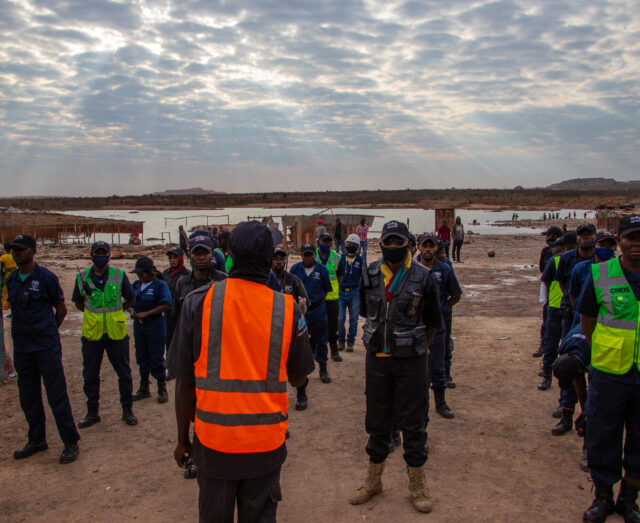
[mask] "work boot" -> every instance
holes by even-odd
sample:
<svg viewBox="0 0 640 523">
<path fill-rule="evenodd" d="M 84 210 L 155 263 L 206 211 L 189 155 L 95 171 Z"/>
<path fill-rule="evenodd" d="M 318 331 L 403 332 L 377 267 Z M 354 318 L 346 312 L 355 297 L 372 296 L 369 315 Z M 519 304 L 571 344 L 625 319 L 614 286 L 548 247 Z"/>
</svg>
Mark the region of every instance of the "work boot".
<svg viewBox="0 0 640 523">
<path fill-rule="evenodd" d="M 580 469 L 585 472 L 589 473 L 590 469 L 588 465 L 588 454 L 586 448 L 583 447 L 581 460 L 580 461 Z"/>
<path fill-rule="evenodd" d="M 338 362 L 342 362 L 343 360 L 342 356 L 340 355 L 337 347 L 331 349 L 331 357 L 333 361 Z"/>
<path fill-rule="evenodd" d="M 82 429 L 82 428 L 86 428 L 91 426 L 101 421 L 101 419 L 97 412 L 93 412 L 89 411 L 83 419 L 78 422 L 78 427 Z"/>
<path fill-rule="evenodd" d="M 150 397 L 149 381 L 148 378 L 141 378 L 139 389 L 136 392 L 132 397 L 133 401 L 141 400 Z"/>
<path fill-rule="evenodd" d="M 583 521 L 590 522 L 602 523 L 606 520 L 607 516 L 613 514 L 616 509 L 613 498 L 612 486 L 596 485 L 595 490 L 595 498 L 591 505 L 586 511 L 583 516 Z"/>
<path fill-rule="evenodd" d="M 552 368 L 550 367 L 545 367 L 547 366 L 543 367 L 543 381 L 538 385 L 538 389 L 542 391 L 549 389 L 552 383 Z"/>
<path fill-rule="evenodd" d="M 574 409 L 563 408 L 561 420 L 552 428 L 552 435 L 562 435 L 572 430 L 573 426 L 573 417 Z"/>
<path fill-rule="evenodd" d="M 38 452 L 44 451 L 48 449 L 48 445 L 45 441 L 38 443 L 33 443 L 29 442 L 21 449 L 15 451 L 13 455 L 14 459 L 18 460 L 27 458 Z"/>
<path fill-rule="evenodd" d="M 544 377 L 544 369 L 542 368 L 540 368 L 537 375 L 540 377 Z"/>
<path fill-rule="evenodd" d="M 536 351 L 532 353 L 532 357 L 536 358 L 541 357 L 543 356 L 542 347 L 541 345 Z"/>
<path fill-rule="evenodd" d="M 420 512 L 431 512 L 433 507 L 433 503 L 426 490 L 426 475 L 424 465 L 419 467 L 407 467 L 409 479 L 409 490 L 413 505 L 416 510 Z"/>
<path fill-rule="evenodd" d="M 325 383 L 329 383 L 331 382 L 331 378 L 328 373 L 327 370 L 327 362 L 322 362 L 320 363 L 319 364 L 319 376 L 322 382 Z"/>
<path fill-rule="evenodd" d="M 302 411 L 306 409 L 308 405 L 308 398 L 306 394 L 306 389 L 308 382 L 308 378 L 303 386 L 297 388 L 297 397 L 295 406 L 296 410 Z"/>
<path fill-rule="evenodd" d="M 343 340 L 342 342 L 338 342 L 338 346 L 337 347 L 339 351 L 344 351 L 345 349 L 345 343 Z"/>
<path fill-rule="evenodd" d="M 389 453 L 393 452 L 396 448 L 402 445 L 402 442 L 399 430 L 394 430 L 391 436 L 391 439 L 389 445 Z"/>
<path fill-rule="evenodd" d="M 59 460 L 61 464 L 67 464 L 72 462 L 76 460 L 79 454 L 79 446 L 76 442 L 69 444 L 65 444 L 64 448 Z"/>
<path fill-rule="evenodd" d="M 454 414 L 451 410 L 446 403 L 445 398 L 445 389 L 438 391 L 434 391 L 434 395 L 436 403 L 436 410 L 438 414 L 445 418 L 450 419 L 454 418 Z"/>
<path fill-rule="evenodd" d="M 347 351 L 345 352 L 353 352 L 354 350 L 354 344 L 350 344 L 348 343 L 345 350 Z"/>
<path fill-rule="evenodd" d="M 451 376 L 450 371 L 451 370 L 447 370 L 446 373 L 446 378 L 445 387 L 448 388 L 456 388 L 456 385 Z"/>
<path fill-rule="evenodd" d="M 627 480 L 623 479 L 621 483 L 618 497 L 616 502 L 615 509 L 618 513 L 623 516 L 625 523 L 640 523 L 640 513 L 639 508 L 636 502 L 638 494 L 638 487 L 631 484 Z"/>
<path fill-rule="evenodd" d="M 368 467 L 366 480 L 362 486 L 354 492 L 349 499 L 349 503 L 353 505 L 358 505 L 364 503 L 380 492 L 381 492 L 383 487 L 381 477 L 385 466 L 385 462 L 377 464 L 370 462 Z"/>
<path fill-rule="evenodd" d="M 127 425 L 132 426 L 137 425 L 138 421 L 131 409 L 123 409 L 122 419 Z"/>
<path fill-rule="evenodd" d="M 157 381 L 158 393 L 158 397 L 157 399 L 158 403 L 164 403 L 168 402 L 168 394 L 166 388 L 166 382 L 164 378 L 159 378 Z"/>
<path fill-rule="evenodd" d="M 553 410 L 552 415 L 552 417 L 559 419 L 562 418 L 563 411 L 563 407 L 560 405 L 559 405 Z"/>
</svg>

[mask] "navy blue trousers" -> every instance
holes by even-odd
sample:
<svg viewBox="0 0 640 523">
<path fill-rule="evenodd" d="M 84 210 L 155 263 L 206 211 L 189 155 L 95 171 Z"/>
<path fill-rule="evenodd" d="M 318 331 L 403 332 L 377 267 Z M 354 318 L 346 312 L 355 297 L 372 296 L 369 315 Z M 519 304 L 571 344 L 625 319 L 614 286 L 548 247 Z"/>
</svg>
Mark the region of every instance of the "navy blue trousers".
<svg viewBox="0 0 640 523">
<path fill-rule="evenodd" d="M 446 328 L 441 328 L 436 331 L 429 349 L 429 358 L 428 362 L 429 378 L 432 390 L 437 391 L 445 390 L 446 384 L 445 355 L 446 351 L 445 343 L 446 337 Z"/>
<path fill-rule="evenodd" d="M 558 308 L 548 307 L 547 316 L 543 341 L 543 365 L 546 367 L 551 367 L 557 357 L 557 353 L 561 338 L 562 332 L 562 327 L 563 315 L 562 310 Z"/>
<path fill-rule="evenodd" d="M 164 355 L 166 339 L 166 324 L 164 318 L 160 318 L 151 322 L 141 325 L 137 322 L 134 323 L 134 335 L 136 362 L 139 367 L 140 379 L 147 380 L 151 374 L 155 379 L 164 379 L 166 375 L 164 363 Z"/>
<path fill-rule="evenodd" d="M 28 424 L 28 441 L 35 444 L 46 441 L 46 422 L 41 389 L 41 380 L 44 385 L 49 405 L 53 413 L 60 437 L 65 444 L 72 444 L 80 439 L 74 420 L 66 386 L 61 349 L 26 352 L 14 351 L 14 365 L 17 373 L 20 404 Z"/>
<path fill-rule="evenodd" d="M 589 373 L 589 388 L 587 400 L 587 419 L 586 444 L 588 455 L 588 463 L 594 483 L 607 486 L 612 485 L 621 479 L 622 468 L 632 478 L 640 480 L 640 376 L 636 370 L 635 380 L 621 381 L 604 373 L 591 369 Z M 623 447 L 623 435 L 626 428 L 626 434 Z"/>
<path fill-rule="evenodd" d="M 328 321 L 326 308 L 323 304 L 307 312 L 305 316 L 309 333 L 311 345 L 315 352 L 315 361 L 319 363 L 323 363 L 327 361 L 328 357 Z"/>
<path fill-rule="evenodd" d="M 87 411 L 97 413 L 99 409 L 100 387 L 100 370 L 105 350 L 110 362 L 118 377 L 121 407 L 124 411 L 132 408 L 132 378 L 130 366 L 129 345 L 129 336 L 117 341 L 111 340 L 106 334 L 99 340 L 94 341 L 82 338 L 84 392 L 87 398 Z"/>
</svg>

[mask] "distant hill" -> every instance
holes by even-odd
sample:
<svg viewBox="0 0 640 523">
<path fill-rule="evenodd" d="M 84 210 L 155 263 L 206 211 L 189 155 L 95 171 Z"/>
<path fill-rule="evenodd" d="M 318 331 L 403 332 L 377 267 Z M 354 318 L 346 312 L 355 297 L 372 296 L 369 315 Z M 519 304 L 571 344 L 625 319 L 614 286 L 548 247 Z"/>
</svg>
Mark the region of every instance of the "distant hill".
<svg viewBox="0 0 640 523">
<path fill-rule="evenodd" d="M 187 189 L 170 189 L 160 192 L 151 193 L 154 196 L 165 196 L 188 195 L 197 195 L 220 194 L 227 194 L 224 192 L 210 190 L 206 190 L 199 187 L 194 187 Z"/>
<path fill-rule="evenodd" d="M 546 189 L 555 190 L 571 190 L 594 191 L 608 191 L 635 190 L 640 190 L 640 181 L 619 182 L 612 178 L 576 178 L 549 185 Z"/>
</svg>

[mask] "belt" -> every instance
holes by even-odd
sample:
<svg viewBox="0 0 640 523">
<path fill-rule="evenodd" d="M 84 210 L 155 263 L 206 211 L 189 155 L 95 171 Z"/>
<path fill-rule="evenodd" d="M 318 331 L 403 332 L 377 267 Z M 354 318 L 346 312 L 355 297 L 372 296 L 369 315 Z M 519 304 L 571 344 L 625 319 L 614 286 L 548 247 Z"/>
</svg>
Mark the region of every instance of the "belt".
<svg viewBox="0 0 640 523">
<path fill-rule="evenodd" d="M 339 289 L 345 292 L 349 292 L 353 290 L 356 290 L 360 287 L 357 286 L 353 287 L 342 287 Z"/>
</svg>

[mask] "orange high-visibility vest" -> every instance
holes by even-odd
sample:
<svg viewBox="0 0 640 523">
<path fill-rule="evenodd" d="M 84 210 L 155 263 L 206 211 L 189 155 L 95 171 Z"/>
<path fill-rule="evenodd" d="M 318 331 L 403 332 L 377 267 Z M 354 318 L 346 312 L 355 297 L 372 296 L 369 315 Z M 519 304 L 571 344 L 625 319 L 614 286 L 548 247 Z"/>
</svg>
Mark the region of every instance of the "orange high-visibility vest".
<svg viewBox="0 0 640 523">
<path fill-rule="evenodd" d="M 234 278 L 215 282 L 206 294 L 203 306 L 200 356 L 194 364 L 196 383 L 196 401 L 195 432 L 200 442 L 208 448 L 224 453 L 243 453 L 266 452 L 277 449 L 284 443 L 288 420 L 288 401 L 286 383 L 286 368 L 293 327 L 294 300 L 292 296 L 275 292 L 265 285 Z"/>
</svg>

